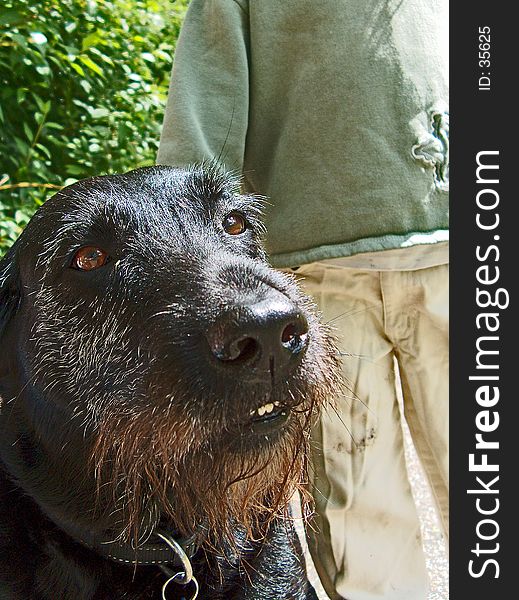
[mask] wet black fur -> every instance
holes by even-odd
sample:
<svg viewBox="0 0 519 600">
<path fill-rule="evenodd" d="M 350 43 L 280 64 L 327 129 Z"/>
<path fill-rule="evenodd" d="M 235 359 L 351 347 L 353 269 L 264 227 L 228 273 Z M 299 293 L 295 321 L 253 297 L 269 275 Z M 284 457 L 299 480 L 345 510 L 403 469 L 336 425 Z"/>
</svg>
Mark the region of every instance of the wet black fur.
<svg viewBox="0 0 519 600">
<path fill-rule="evenodd" d="M 199 356 L 200 332 L 236 278 L 252 294 L 258 280 L 287 294 L 296 294 L 294 283 L 268 267 L 260 241 L 262 233 L 258 201 L 236 193 L 236 183 L 214 170 L 153 167 L 118 176 L 91 179 L 64 189 L 41 208 L 0 264 L 0 600 L 139 600 L 159 598 L 164 576 L 157 567 L 126 567 L 102 558 L 65 533 L 58 524 L 63 519 L 82 521 L 94 503 L 95 491 L 87 467 L 90 454 L 88 436 L 114 393 L 127 409 L 149 400 L 142 390 L 156 390 L 141 371 L 150 357 L 163 356 L 173 364 L 175 377 L 182 382 L 184 397 L 201 397 L 215 403 L 223 393 L 216 382 L 212 390 L 205 390 L 206 366 Z M 234 530 L 237 551 L 229 550 L 226 561 L 201 549 L 194 558 L 194 570 L 201 583 L 201 599 L 296 600 L 316 598 L 306 577 L 301 550 L 290 521 L 275 520 L 264 542 L 245 542 L 241 528 Z M 69 268 L 76 249 L 89 244 L 103 246 L 113 259 L 111 264 L 88 274 Z M 242 211 L 250 226 L 243 236 L 226 236 L 221 227 L 222 218 L 232 210 Z M 210 423 L 203 424 L 204 413 L 212 417 L 210 407 L 185 406 L 211 436 Z M 143 345 L 128 334 L 135 347 L 122 347 L 127 324 L 142 331 Z M 164 392 L 169 367 L 161 362 L 158 393 Z M 98 334 L 104 323 L 108 330 Z M 76 355 L 84 350 L 87 358 Z"/>
</svg>

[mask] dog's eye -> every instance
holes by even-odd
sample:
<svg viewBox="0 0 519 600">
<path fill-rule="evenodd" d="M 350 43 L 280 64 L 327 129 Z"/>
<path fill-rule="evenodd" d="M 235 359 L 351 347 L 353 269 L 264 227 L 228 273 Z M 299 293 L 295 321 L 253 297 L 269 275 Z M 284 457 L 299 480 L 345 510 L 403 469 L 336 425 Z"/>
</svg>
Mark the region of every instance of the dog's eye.
<svg viewBox="0 0 519 600">
<path fill-rule="evenodd" d="M 97 247 L 87 246 L 79 249 L 75 254 L 71 266 L 79 270 L 88 271 L 96 269 L 105 265 L 108 259 L 108 254 L 103 250 Z"/>
<path fill-rule="evenodd" d="M 239 212 L 233 211 L 226 216 L 222 224 L 225 231 L 227 233 L 230 235 L 239 235 L 245 232 L 247 228 L 247 222 L 243 216 Z"/>
</svg>

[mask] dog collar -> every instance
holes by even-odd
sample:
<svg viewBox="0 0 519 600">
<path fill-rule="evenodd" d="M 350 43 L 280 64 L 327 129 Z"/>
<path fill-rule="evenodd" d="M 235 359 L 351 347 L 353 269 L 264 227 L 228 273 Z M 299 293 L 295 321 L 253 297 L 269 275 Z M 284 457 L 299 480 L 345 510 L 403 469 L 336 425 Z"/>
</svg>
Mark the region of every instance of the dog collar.
<svg viewBox="0 0 519 600">
<path fill-rule="evenodd" d="M 185 557 L 190 560 L 197 550 L 196 538 L 193 534 L 190 538 L 182 538 L 178 540 L 168 532 L 162 531 L 155 531 L 151 539 L 135 548 L 129 544 L 121 544 L 117 542 L 101 542 L 92 540 L 88 541 L 80 539 L 83 544 L 89 547 L 99 555 L 118 563 L 137 566 L 168 565 L 175 567 L 183 567 L 185 563 Z"/>
<path fill-rule="evenodd" d="M 152 535 L 159 540 L 155 542 L 148 542 L 135 549 L 131 548 L 131 556 L 127 547 L 117 544 L 117 552 L 113 554 L 113 543 L 108 546 L 106 554 L 104 548 L 100 551 L 103 556 L 119 563 L 133 564 L 137 566 L 151 565 L 158 566 L 168 578 L 162 586 L 162 600 L 167 600 L 166 591 L 171 583 L 185 587 L 191 584 L 192 590 L 191 600 L 195 600 L 199 593 L 199 585 L 197 580 L 194 576 L 190 559 L 196 551 L 195 536 L 179 541 L 165 532 L 157 531 Z"/>
<path fill-rule="evenodd" d="M 198 549 L 197 541 L 200 535 L 196 533 L 190 537 L 177 540 L 166 531 L 156 530 L 152 535 L 153 541 L 148 541 L 135 548 L 129 544 L 121 544 L 115 541 L 101 541 L 91 532 L 71 531 L 75 527 L 65 526 L 63 529 L 76 540 L 99 555 L 116 563 L 137 566 L 158 566 L 168 578 L 162 586 L 162 599 L 166 600 L 166 593 L 168 586 L 172 583 L 182 586 L 187 586 L 191 584 L 192 590 L 191 600 L 198 598 L 199 584 L 193 573 L 191 559 Z"/>
<path fill-rule="evenodd" d="M 149 540 L 135 547 L 131 544 L 123 544 L 117 541 L 108 541 L 93 532 L 79 528 L 71 523 L 58 523 L 59 527 L 75 540 L 104 558 L 122 564 L 136 566 L 169 565 L 173 567 L 184 567 L 185 558 L 191 559 L 198 549 L 200 534 L 195 533 L 191 537 L 178 539 L 170 532 L 163 530 L 155 530 Z"/>
</svg>

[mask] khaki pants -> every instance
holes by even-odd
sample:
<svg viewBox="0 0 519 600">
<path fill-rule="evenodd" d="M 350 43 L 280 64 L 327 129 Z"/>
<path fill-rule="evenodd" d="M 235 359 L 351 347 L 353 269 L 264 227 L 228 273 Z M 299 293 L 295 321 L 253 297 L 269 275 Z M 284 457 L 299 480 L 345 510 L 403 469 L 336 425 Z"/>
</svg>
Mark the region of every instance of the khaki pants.
<svg viewBox="0 0 519 600">
<path fill-rule="evenodd" d="M 337 400 L 336 409 L 325 411 L 313 434 L 313 492 L 316 504 L 314 527 L 308 531 L 310 550 L 324 587 L 332 599 L 363 600 L 423 600 L 427 598 L 428 584 L 417 513 L 407 476 L 394 364 L 396 358 L 400 373 L 405 415 L 418 453 L 431 485 L 446 535 L 448 531 L 448 265 L 410 271 L 366 271 L 315 262 L 296 271 L 305 289 L 318 303 L 324 320 L 334 326 L 343 354 L 343 368 L 349 391 Z"/>
</svg>

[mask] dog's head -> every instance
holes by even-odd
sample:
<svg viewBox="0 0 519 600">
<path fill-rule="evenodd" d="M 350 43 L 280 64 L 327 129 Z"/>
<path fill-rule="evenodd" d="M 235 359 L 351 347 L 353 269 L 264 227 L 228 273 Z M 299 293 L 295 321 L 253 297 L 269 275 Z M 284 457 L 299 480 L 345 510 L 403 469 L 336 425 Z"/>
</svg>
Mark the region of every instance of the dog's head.
<svg viewBox="0 0 519 600">
<path fill-rule="evenodd" d="M 98 520 L 102 527 L 128 537 L 143 535 L 164 519 L 186 535 L 203 522 L 209 529 L 225 531 L 226 523 L 237 520 L 247 525 L 281 508 L 300 481 L 310 423 L 327 398 L 338 391 L 337 360 L 332 340 L 292 278 L 270 268 L 261 245 L 260 200 L 239 194 L 236 181 L 214 168 L 179 169 L 155 166 L 120 175 L 86 179 L 62 190 L 40 208 L 0 265 L 0 395 L 3 399 L 1 456 L 11 472 L 48 513 L 61 519 Z M 95 508 L 90 489 L 96 481 Z M 13 449 L 21 436 L 20 450 Z"/>
</svg>

